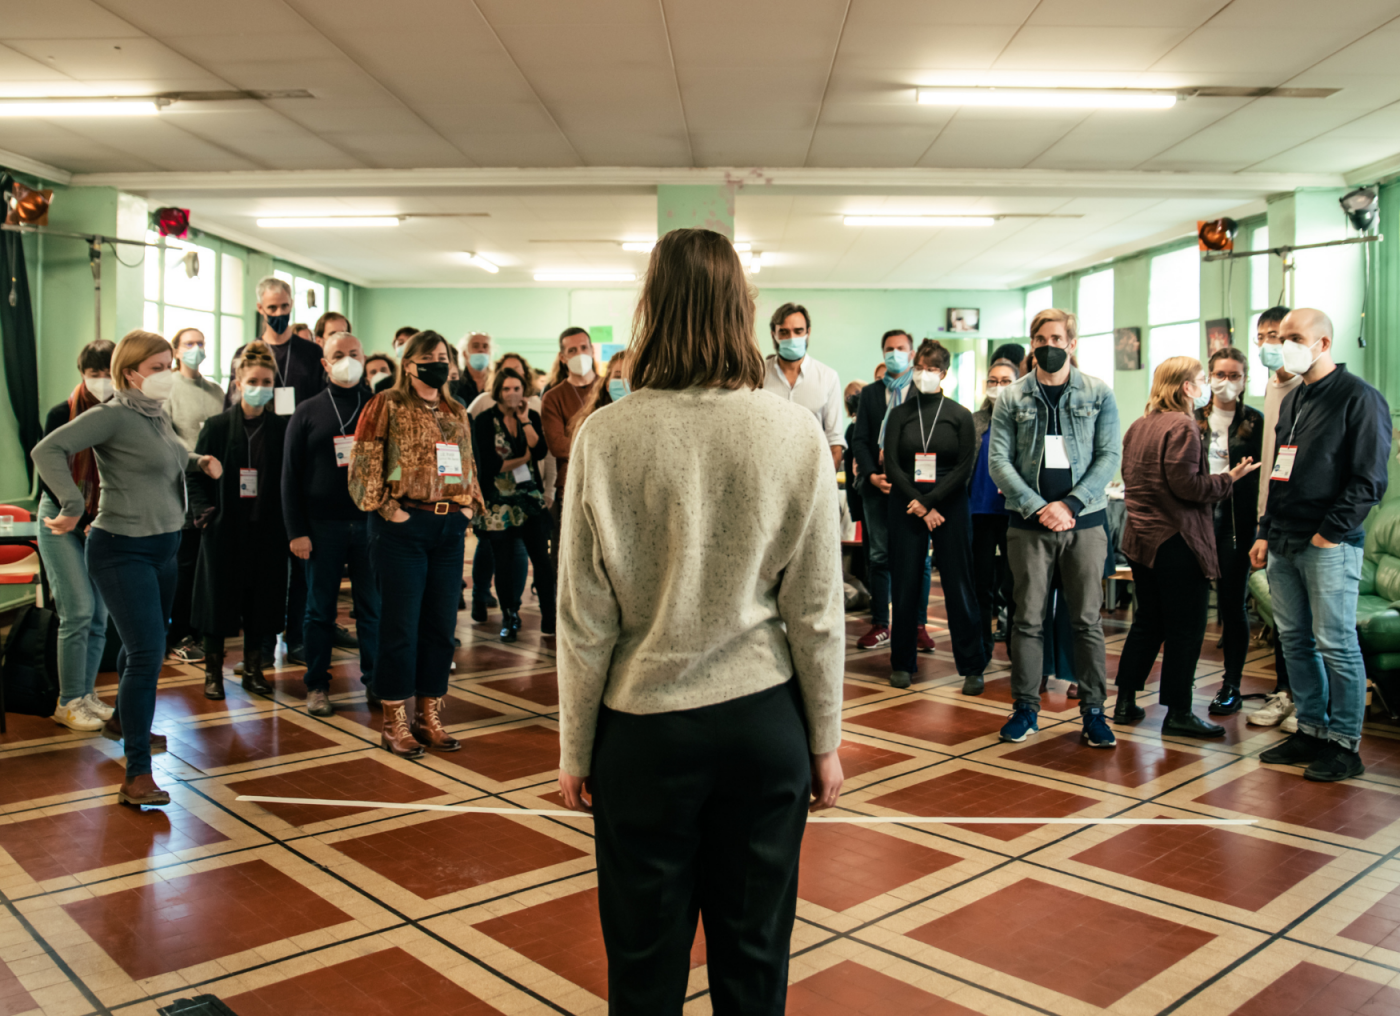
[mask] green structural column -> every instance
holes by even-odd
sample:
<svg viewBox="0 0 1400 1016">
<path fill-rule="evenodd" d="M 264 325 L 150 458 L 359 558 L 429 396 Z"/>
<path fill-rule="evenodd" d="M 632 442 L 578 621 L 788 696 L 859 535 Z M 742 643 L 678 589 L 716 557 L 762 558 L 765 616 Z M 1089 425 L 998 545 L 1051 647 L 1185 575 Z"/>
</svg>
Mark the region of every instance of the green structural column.
<svg viewBox="0 0 1400 1016">
<path fill-rule="evenodd" d="M 1293 256 L 1295 266 L 1290 283 L 1283 286 L 1279 258 L 1271 258 L 1270 275 L 1272 293 L 1284 289 L 1284 302 L 1291 306 L 1320 308 L 1332 318 L 1335 330 L 1334 358 L 1359 370 L 1363 357 L 1358 342 L 1362 296 L 1363 253 L 1357 244 L 1296 252 Z M 1269 245 L 1303 245 L 1338 240 L 1354 235 L 1338 202 L 1348 188 L 1303 188 L 1268 205 Z"/>
<path fill-rule="evenodd" d="M 705 228 L 721 233 L 732 240 L 734 236 L 735 187 L 727 184 L 701 185 L 675 185 L 661 184 L 657 189 L 658 237 L 676 228 Z"/>
</svg>

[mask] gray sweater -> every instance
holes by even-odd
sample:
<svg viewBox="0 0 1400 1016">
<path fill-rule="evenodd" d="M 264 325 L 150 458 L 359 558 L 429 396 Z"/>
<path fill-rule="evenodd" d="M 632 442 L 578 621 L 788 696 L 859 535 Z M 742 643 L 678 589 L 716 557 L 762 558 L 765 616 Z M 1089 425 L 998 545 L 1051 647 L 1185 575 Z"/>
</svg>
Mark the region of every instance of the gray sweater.
<svg viewBox="0 0 1400 1016">
<path fill-rule="evenodd" d="M 176 434 L 170 420 L 157 403 L 136 392 L 121 390 L 108 402 L 94 407 L 38 442 L 31 455 L 44 482 L 60 502 L 61 515 L 82 516 L 84 509 L 83 495 L 71 475 L 68 456 L 92 447 L 101 480 L 98 512 L 92 524 L 108 533 L 134 538 L 181 531 L 186 516 L 185 467 L 193 457 Z"/>
<path fill-rule="evenodd" d="M 193 451 L 201 428 L 205 420 L 224 411 L 224 390 L 202 376 L 195 379 L 188 379 L 176 369 L 175 384 L 170 397 L 164 408 L 173 421 L 175 431 L 188 450 Z"/>
<path fill-rule="evenodd" d="M 561 542 L 558 659 L 562 768 L 573 775 L 588 776 L 599 706 L 637 715 L 687 710 L 754 694 L 797 677 L 805 709 L 812 754 L 834 750 L 839 744 L 844 656 L 844 611 L 837 495 L 827 440 L 811 411 L 766 391 L 697 389 L 678 391 L 640 390 L 590 416 L 573 440 Z"/>
</svg>

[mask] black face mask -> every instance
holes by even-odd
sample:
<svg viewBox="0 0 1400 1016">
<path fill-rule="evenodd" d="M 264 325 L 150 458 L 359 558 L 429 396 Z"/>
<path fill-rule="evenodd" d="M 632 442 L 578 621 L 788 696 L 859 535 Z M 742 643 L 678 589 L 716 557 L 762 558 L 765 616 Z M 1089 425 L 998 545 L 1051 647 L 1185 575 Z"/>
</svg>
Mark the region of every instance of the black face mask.
<svg viewBox="0 0 1400 1016">
<path fill-rule="evenodd" d="M 288 329 L 291 319 L 291 314 L 284 314 L 280 315 L 263 315 L 267 326 L 276 334 L 281 335 Z"/>
<path fill-rule="evenodd" d="M 448 363 L 439 361 L 414 364 L 418 380 L 429 387 L 439 389 L 447 383 L 450 368 Z"/>
<path fill-rule="evenodd" d="M 1054 374 L 1061 370 L 1067 361 L 1068 355 L 1066 350 L 1046 345 L 1035 348 L 1034 357 L 1038 366 L 1048 374 Z"/>
</svg>

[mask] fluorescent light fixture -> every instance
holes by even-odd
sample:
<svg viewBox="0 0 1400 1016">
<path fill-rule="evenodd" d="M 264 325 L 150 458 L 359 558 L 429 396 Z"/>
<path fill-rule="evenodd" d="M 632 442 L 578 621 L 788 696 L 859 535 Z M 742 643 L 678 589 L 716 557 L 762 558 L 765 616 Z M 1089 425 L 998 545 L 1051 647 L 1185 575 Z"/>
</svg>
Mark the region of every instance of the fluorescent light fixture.
<svg viewBox="0 0 1400 1016">
<path fill-rule="evenodd" d="M 479 268 L 491 274 L 497 274 L 501 268 L 486 258 L 473 252 L 463 252 L 467 263 Z"/>
<path fill-rule="evenodd" d="M 634 241 L 630 242 L 623 242 L 621 245 L 623 250 L 628 252 L 649 253 L 654 246 L 656 241 Z"/>
<path fill-rule="evenodd" d="M 949 106 L 1133 109 L 1164 109 L 1173 107 L 1177 101 L 1177 93 L 1134 89 L 1032 88 L 974 87 L 931 87 L 917 89 L 918 104 Z"/>
<path fill-rule="evenodd" d="M 5 98 L 0 100 L 0 117 L 93 117 L 157 115 L 160 103 L 151 98 L 119 99 L 80 99 L 46 98 L 35 99 Z"/>
<path fill-rule="evenodd" d="M 995 225 L 997 219 L 992 216 L 889 215 L 845 215 L 844 225 L 861 227 L 872 226 L 917 226 L 938 228 L 949 227 L 989 227 Z"/>
<path fill-rule="evenodd" d="M 351 228 L 396 227 L 400 225 L 400 218 L 393 216 L 327 216 L 323 217 L 299 217 L 257 218 L 257 225 L 262 228 Z"/>
<path fill-rule="evenodd" d="M 742 253 L 747 253 L 752 251 L 752 246 L 751 242 L 743 241 L 738 241 L 733 244 L 736 251 Z"/>
<path fill-rule="evenodd" d="M 543 271 L 534 273 L 534 280 L 538 282 L 631 282 L 636 281 L 636 273 L 619 272 L 557 271 Z"/>
</svg>

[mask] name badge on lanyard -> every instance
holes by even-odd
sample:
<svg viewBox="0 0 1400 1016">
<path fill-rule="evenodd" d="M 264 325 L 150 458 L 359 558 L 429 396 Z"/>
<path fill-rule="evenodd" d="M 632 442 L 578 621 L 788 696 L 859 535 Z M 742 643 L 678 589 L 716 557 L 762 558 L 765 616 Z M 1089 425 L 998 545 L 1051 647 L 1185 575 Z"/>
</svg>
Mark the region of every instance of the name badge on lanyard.
<svg viewBox="0 0 1400 1016">
<path fill-rule="evenodd" d="M 936 483 L 936 453 L 916 453 L 914 457 L 914 480 L 918 483 Z"/>
<path fill-rule="evenodd" d="M 275 387 L 274 392 L 274 411 L 276 415 L 288 416 L 294 412 L 296 400 L 295 391 L 293 387 Z"/>
<path fill-rule="evenodd" d="M 256 498 L 258 494 L 258 470 L 254 468 L 240 468 L 239 492 L 240 498 Z"/>
<path fill-rule="evenodd" d="M 454 443 L 444 442 L 437 442 L 436 449 L 438 475 L 444 477 L 462 477 L 462 468 L 460 446 Z"/>
<path fill-rule="evenodd" d="M 1270 478 L 1271 480 L 1290 481 L 1297 453 L 1297 445 L 1284 445 L 1277 448 L 1277 457 Z"/>
<path fill-rule="evenodd" d="M 515 468 L 512 472 L 512 476 L 517 484 L 532 482 L 533 477 L 527 464 Z"/>
<path fill-rule="evenodd" d="M 333 436 L 334 450 L 336 465 L 343 468 L 348 467 L 355 440 L 353 435 Z"/>
<path fill-rule="evenodd" d="M 1046 435 L 1045 442 L 1044 467 L 1050 469 L 1067 469 L 1071 468 L 1065 447 L 1063 435 Z"/>
</svg>

